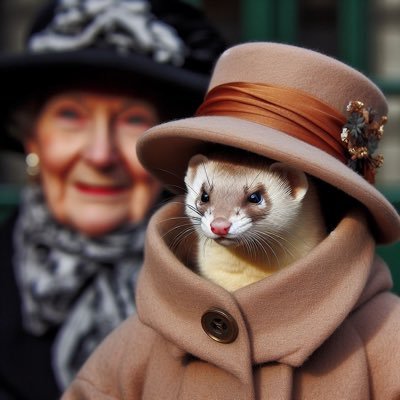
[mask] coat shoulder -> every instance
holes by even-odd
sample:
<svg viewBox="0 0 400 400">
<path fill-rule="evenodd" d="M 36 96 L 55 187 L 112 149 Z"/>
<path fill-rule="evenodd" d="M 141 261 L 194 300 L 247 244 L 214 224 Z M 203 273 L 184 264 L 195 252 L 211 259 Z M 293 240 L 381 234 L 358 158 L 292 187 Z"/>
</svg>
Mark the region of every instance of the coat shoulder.
<svg viewBox="0 0 400 400">
<path fill-rule="evenodd" d="M 83 366 L 75 379 L 67 389 L 61 400 L 86 399 L 95 398 L 101 400 L 120 399 L 124 398 L 139 399 L 150 352 L 157 334 L 150 328 L 141 323 L 136 314 L 125 321 L 105 338 L 99 346 L 92 354 Z"/>
</svg>

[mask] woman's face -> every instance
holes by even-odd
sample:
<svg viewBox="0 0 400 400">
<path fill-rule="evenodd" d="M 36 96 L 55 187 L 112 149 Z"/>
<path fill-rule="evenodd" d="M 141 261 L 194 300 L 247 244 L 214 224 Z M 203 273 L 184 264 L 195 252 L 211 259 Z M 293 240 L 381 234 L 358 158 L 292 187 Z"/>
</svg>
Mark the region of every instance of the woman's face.
<svg viewBox="0 0 400 400">
<path fill-rule="evenodd" d="M 106 233 L 126 222 L 138 222 L 146 215 L 160 191 L 160 186 L 146 171 L 140 164 L 136 155 L 136 143 L 139 137 L 145 130 L 158 123 L 159 119 L 155 108 L 152 104 L 139 98 L 115 95 L 101 94 L 91 91 L 72 91 L 60 93 L 48 99 L 37 118 L 33 134 L 26 144 L 26 150 L 38 154 L 40 161 L 40 178 L 47 202 L 52 213 L 59 222 L 69 225 L 87 235 L 94 236 Z"/>
</svg>

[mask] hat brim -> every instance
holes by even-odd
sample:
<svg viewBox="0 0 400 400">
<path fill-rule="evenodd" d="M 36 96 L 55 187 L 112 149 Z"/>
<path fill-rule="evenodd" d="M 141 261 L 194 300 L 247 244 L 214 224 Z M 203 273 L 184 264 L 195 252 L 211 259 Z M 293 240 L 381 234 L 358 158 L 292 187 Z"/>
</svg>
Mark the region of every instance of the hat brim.
<svg viewBox="0 0 400 400">
<path fill-rule="evenodd" d="M 213 143 L 225 145 L 249 151 L 274 160 L 284 162 L 324 181 L 348 194 L 365 205 L 370 212 L 375 225 L 377 242 L 382 244 L 396 241 L 400 236 L 400 218 L 397 212 L 390 202 L 371 184 L 340 161 L 317 148 L 277 130 L 252 122 L 231 117 L 215 116 L 211 117 L 194 117 L 162 124 L 150 129 L 139 140 L 137 147 L 138 156 L 142 164 L 171 190 L 176 193 L 181 193 L 185 192 L 184 177 L 189 159 L 195 154 L 204 151 L 208 144 Z"/>
<path fill-rule="evenodd" d="M 16 54 L 0 57 L 0 85 L 1 89 L 0 104 L 0 118 L 2 123 L 11 109 L 23 99 L 32 94 L 49 89 L 64 82 L 70 84 L 75 79 L 81 82 L 97 80 L 100 86 L 105 85 L 112 87 L 114 82 L 117 87 L 135 88 L 135 85 L 140 85 L 142 92 L 148 83 L 150 92 L 162 93 L 164 98 L 171 102 L 179 103 L 180 115 L 173 116 L 173 118 L 182 118 L 193 114 L 196 107 L 202 102 L 209 80 L 209 76 L 176 66 L 156 62 L 146 55 L 136 54 L 120 54 L 101 49 L 89 49 L 77 51 L 34 54 Z M 5 138 L 0 138 L 3 143 Z"/>
<path fill-rule="evenodd" d="M 9 82 L 9 77 L 18 77 L 25 80 L 39 76 L 41 78 L 50 78 L 41 71 L 49 72 L 49 70 L 56 73 L 59 68 L 63 70 L 66 69 L 70 71 L 91 68 L 92 72 L 97 69 L 101 69 L 129 74 L 133 79 L 135 75 L 138 77 L 156 81 L 162 84 L 172 84 L 184 90 L 192 92 L 203 92 L 207 87 L 209 77 L 180 67 L 154 61 L 148 56 L 134 53 L 124 54 L 120 54 L 100 49 L 88 49 L 79 51 L 43 53 L 32 53 L 21 55 L 16 54 L 7 56 L 0 57 L 0 78 L 2 82 Z"/>
</svg>

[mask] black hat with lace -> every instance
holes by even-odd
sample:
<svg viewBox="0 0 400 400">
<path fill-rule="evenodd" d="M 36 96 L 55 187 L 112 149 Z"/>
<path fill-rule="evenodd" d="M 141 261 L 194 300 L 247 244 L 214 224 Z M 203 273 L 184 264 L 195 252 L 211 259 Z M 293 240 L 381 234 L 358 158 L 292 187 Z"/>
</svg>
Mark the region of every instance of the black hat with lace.
<svg viewBox="0 0 400 400">
<path fill-rule="evenodd" d="M 49 2 L 39 13 L 28 36 L 25 53 L 8 55 L 0 57 L 0 123 L 4 124 L 9 112 L 24 101 L 70 85 L 93 85 L 98 87 L 119 90 L 124 89 L 133 95 L 148 96 L 158 104 L 162 119 L 177 118 L 192 114 L 202 100 L 214 62 L 224 48 L 223 40 L 199 10 L 181 1 L 169 0 L 58 0 Z M 16 147 L 13 139 L 3 134 L 0 139 L 2 147 Z"/>
</svg>

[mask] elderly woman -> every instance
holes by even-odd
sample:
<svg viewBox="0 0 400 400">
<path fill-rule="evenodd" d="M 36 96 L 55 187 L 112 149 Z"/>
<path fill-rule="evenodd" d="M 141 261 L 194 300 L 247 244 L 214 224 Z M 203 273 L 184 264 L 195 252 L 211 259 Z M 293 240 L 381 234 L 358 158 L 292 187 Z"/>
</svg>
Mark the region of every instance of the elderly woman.
<svg viewBox="0 0 400 400">
<path fill-rule="evenodd" d="M 222 40 L 198 11 L 180 2 L 110 0 L 101 2 L 92 0 L 72 1 L 62 0 L 48 4 L 39 15 L 30 34 L 26 54 L 3 57 L 0 61 L 2 123 L 8 127 L 9 136 L 3 135 L 3 145 L 22 147 L 26 153 L 27 170 L 32 182 L 24 191 L 18 212 L 1 227 L 0 312 L 0 399 L 55 399 L 103 337 L 134 311 L 134 286 L 141 263 L 144 233 L 148 218 L 161 196 L 160 185 L 141 166 L 136 156 L 135 145 L 142 132 L 161 121 L 190 114 L 201 101 L 213 61 L 223 47 Z"/>
</svg>

